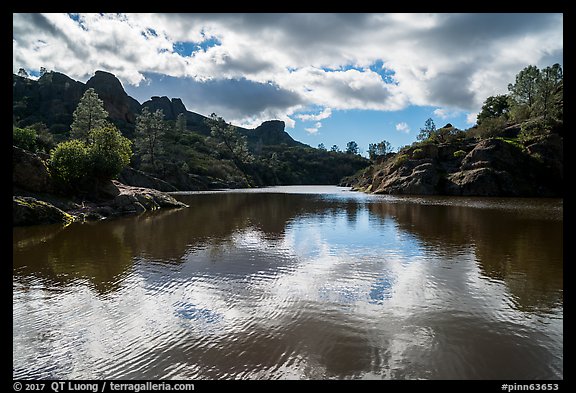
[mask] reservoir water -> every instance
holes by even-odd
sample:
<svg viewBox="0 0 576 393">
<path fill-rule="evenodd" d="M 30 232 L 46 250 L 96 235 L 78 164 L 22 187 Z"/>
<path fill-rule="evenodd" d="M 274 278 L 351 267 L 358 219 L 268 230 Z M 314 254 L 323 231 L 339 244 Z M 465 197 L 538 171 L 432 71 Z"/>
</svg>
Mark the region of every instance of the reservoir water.
<svg viewBox="0 0 576 393">
<path fill-rule="evenodd" d="M 536 199 L 380 196 L 357 193 L 333 186 L 294 186 L 262 189 L 187 193 L 173 195 L 191 207 L 83 224 L 19 227 L 13 229 L 13 378 L 48 379 L 563 379 L 563 203 L 561 199 Z"/>
</svg>

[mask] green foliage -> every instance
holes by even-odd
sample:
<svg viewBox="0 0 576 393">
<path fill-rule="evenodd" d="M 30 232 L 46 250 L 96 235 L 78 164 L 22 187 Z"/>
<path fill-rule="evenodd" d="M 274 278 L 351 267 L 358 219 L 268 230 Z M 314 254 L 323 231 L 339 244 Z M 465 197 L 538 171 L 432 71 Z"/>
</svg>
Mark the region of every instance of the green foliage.
<svg viewBox="0 0 576 393">
<path fill-rule="evenodd" d="M 359 151 L 359 149 L 358 145 L 355 141 L 351 141 L 347 143 L 346 154 L 352 154 L 357 155 Z"/>
<path fill-rule="evenodd" d="M 471 135 L 480 139 L 484 139 L 501 135 L 507 123 L 505 117 L 502 116 L 498 117 L 490 117 L 484 118 L 481 124 L 480 124 L 469 132 Z"/>
<path fill-rule="evenodd" d="M 511 117 L 516 121 L 522 121 L 531 118 L 541 116 L 545 119 L 549 117 L 556 119 L 562 119 L 563 113 L 563 74 L 562 67 L 557 63 L 542 70 L 532 65 L 526 67 L 518 73 L 514 84 L 508 84 L 509 94 L 512 105 Z"/>
<path fill-rule="evenodd" d="M 175 125 L 175 129 L 178 133 L 182 134 L 186 131 L 187 127 L 187 122 L 186 117 L 184 113 L 180 113 L 179 115 L 178 113 L 177 119 Z"/>
<path fill-rule="evenodd" d="M 35 130 L 28 128 L 19 128 L 13 126 L 13 145 L 31 151 L 35 151 L 36 145 L 36 141 L 37 135 Z"/>
<path fill-rule="evenodd" d="M 520 138 L 511 138 L 498 137 L 494 138 L 497 139 L 507 143 L 512 146 L 520 150 L 525 151 L 526 149 L 522 142 Z"/>
<path fill-rule="evenodd" d="M 262 157 L 266 158 L 255 161 L 263 165 L 251 166 L 257 173 L 255 177 L 260 178 L 265 185 L 276 184 L 337 184 L 344 177 L 352 174 L 369 165 L 369 161 L 358 155 L 324 151 L 308 147 L 298 146 L 291 147 L 281 146 L 263 146 Z"/>
<path fill-rule="evenodd" d="M 163 110 L 159 109 L 152 113 L 147 107 L 144 107 L 136 119 L 135 139 L 134 143 L 137 150 L 140 154 L 141 160 L 146 169 L 155 173 L 159 171 L 160 167 L 158 159 L 163 150 L 162 138 L 167 130 L 167 125 L 164 120 L 164 115 Z"/>
<path fill-rule="evenodd" d="M 112 125 L 92 130 L 89 135 L 90 144 L 88 146 L 88 152 L 90 160 L 90 171 L 93 176 L 99 179 L 108 180 L 117 177 L 123 168 L 129 164 L 132 153 L 131 146 L 132 142 L 126 138 Z"/>
<path fill-rule="evenodd" d="M 241 165 L 251 162 L 254 158 L 249 151 L 246 136 L 240 134 L 235 126 L 226 122 L 223 118 L 218 116 L 214 113 L 212 113 L 211 118 L 206 121 L 211 131 L 211 135 L 218 143 L 219 149 L 225 154 L 230 155 L 235 162 Z"/>
<path fill-rule="evenodd" d="M 409 160 L 410 156 L 407 154 L 397 154 L 395 158 L 392 166 L 393 168 L 397 168 L 402 165 L 407 161 Z"/>
<path fill-rule="evenodd" d="M 509 84 L 508 89 L 510 92 L 510 96 L 515 105 L 521 105 L 526 106 L 530 113 L 531 112 L 535 104 L 538 93 L 538 86 L 540 78 L 540 71 L 535 65 L 529 65 L 518 73 L 516 76 L 514 84 Z"/>
<path fill-rule="evenodd" d="M 49 153 L 56 145 L 56 142 L 53 134 L 49 130 L 44 123 L 35 123 L 27 127 L 36 131 L 36 151 L 40 151 L 45 153 Z"/>
<path fill-rule="evenodd" d="M 324 144 L 322 143 L 320 143 L 317 148 L 320 150 L 325 151 L 327 150 Z"/>
<path fill-rule="evenodd" d="M 424 128 L 422 128 L 417 136 L 417 140 L 421 141 L 430 140 L 431 138 L 434 134 L 436 130 L 436 127 L 434 122 L 432 118 L 428 118 L 425 122 Z"/>
<path fill-rule="evenodd" d="M 421 129 L 419 134 L 416 138 L 422 143 L 444 143 L 453 141 L 457 139 L 462 139 L 466 136 L 464 132 L 454 127 L 449 123 L 440 129 L 436 129 L 436 127 L 432 119 L 430 118 L 426 120 L 424 128 Z"/>
<path fill-rule="evenodd" d="M 548 67 L 547 67 L 541 71 L 541 75 L 539 89 L 539 94 L 537 102 L 537 109 L 539 114 L 543 116 L 544 119 L 552 118 L 561 120 L 563 117 L 563 72 L 561 66 L 557 63 Z"/>
<path fill-rule="evenodd" d="M 207 119 L 206 123 L 210 128 L 212 137 L 218 144 L 218 149 L 224 157 L 228 156 L 232 158 L 237 167 L 241 170 L 244 175 L 245 179 L 248 184 L 252 183 L 248 174 L 248 165 L 254 161 L 254 157 L 250 152 L 248 148 L 247 138 L 238 132 L 237 128 L 230 123 L 227 123 L 223 118 L 218 116 L 214 113 L 212 113 L 210 119 Z"/>
<path fill-rule="evenodd" d="M 85 142 L 75 139 L 71 140 L 65 141 L 57 145 L 55 149 L 51 151 L 51 156 L 49 162 L 49 167 L 52 175 L 56 182 L 62 186 L 66 190 L 77 189 L 80 185 L 86 181 L 88 175 L 89 161 L 90 162 L 88 148 Z"/>
<path fill-rule="evenodd" d="M 106 125 L 106 121 L 108 114 L 104 108 L 103 101 L 98 96 L 93 88 L 89 88 L 85 92 L 73 114 L 73 121 L 70 127 L 71 131 L 71 138 L 78 139 L 84 141 L 88 140 L 88 135 L 93 129 L 102 127 Z"/>
<path fill-rule="evenodd" d="M 550 133 L 551 129 L 550 123 L 541 118 L 537 120 L 530 121 L 522 124 L 520 133 L 518 135 L 518 139 L 522 142 L 527 142 L 533 139 L 546 134 Z"/>
<path fill-rule="evenodd" d="M 507 95 L 499 95 L 495 96 L 491 96 L 486 99 L 479 114 L 477 116 L 477 125 L 481 126 L 485 120 L 492 119 L 501 118 L 505 121 L 507 120 L 510 109 L 509 99 Z"/>
<path fill-rule="evenodd" d="M 336 145 L 332 145 L 332 147 L 330 149 L 331 152 L 336 152 L 334 153 L 340 152 L 340 150 L 338 146 Z"/>
<path fill-rule="evenodd" d="M 463 150 L 458 150 L 454 152 L 453 155 L 454 158 L 459 158 L 464 157 L 467 153 Z"/>
<path fill-rule="evenodd" d="M 511 106 L 509 118 L 516 122 L 522 122 L 527 120 L 531 118 L 532 113 L 530 108 L 526 105 L 522 104 L 514 104 Z"/>
<path fill-rule="evenodd" d="M 107 126 L 92 130 L 87 142 L 76 139 L 61 142 L 51 152 L 49 163 L 51 174 L 64 191 L 76 191 L 90 187 L 94 180 L 108 180 L 116 177 L 119 173 L 129 162 L 132 152 L 130 147 L 131 143 L 127 138 L 123 137 L 115 127 Z"/>
<path fill-rule="evenodd" d="M 372 161 L 373 160 L 380 156 L 384 156 L 389 153 L 392 152 L 392 148 L 390 143 L 388 141 L 384 140 L 378 143 L 373 143 L 369 144 L 368 151 L 369 157 Z"/>
<path fill-rule="evenodd" d="M 423 149 L 419 148 L 417 148 L 413 150 L 412 154 L 412 158 L 415 159 L 421 159 L 425 157 L 425 155 Z"/>
</svg>

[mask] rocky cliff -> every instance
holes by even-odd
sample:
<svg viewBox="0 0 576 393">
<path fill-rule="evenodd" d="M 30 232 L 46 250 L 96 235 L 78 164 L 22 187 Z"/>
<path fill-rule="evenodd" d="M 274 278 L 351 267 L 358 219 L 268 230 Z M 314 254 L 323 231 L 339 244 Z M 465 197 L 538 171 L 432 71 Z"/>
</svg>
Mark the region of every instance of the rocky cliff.
<svg viewBox="0 0 576 393">
<path fill-rule="evenodd" d="M 429 144 L 409 147 L 396 154 L 391 154 L 379 163 L 374 164 L 353 176 L 342 179 L 341 185 L 351 187 L 356 190 L 380 194 L 489 196 L 558 197 L 563 195 L 563 147 L 562 138 L 556 134 L 550 134 L 523 145 L 516 141 L 499 138 L 491 138 L 479 141 L 466 140 L 445 144 Z"/>
<path fill-rule="evenodd" d="M 257 150 L 259 146 L 270 145 L 280 145 L 284 144 L 288 146 L 305 146 L 305 145 L 292 139 L 285 131 L 285 122 L 278 120 L 269 120 L 271 121 L 266 121 L 256 128 L 251 130 L 246 130 L 243 132 L 247 137 L 248 144 L 254 147 L 254 150 Z"/>
<path fill-rule="evenodd" d="M 92 88 L 97 92 L 99 97 L 104 103 L 104 107 L 108 113 L 110 118 L 120 126 L 128 124 L 134 124 L 136 119 L 136 115 L 140 112 L 141 106 L 139 102 L 126 93 L 121 83 L 113 74 L 102 71 L 96 71 L 94 76 L 89 79 L 85 85 L 85 89 Z"/>
</svg>

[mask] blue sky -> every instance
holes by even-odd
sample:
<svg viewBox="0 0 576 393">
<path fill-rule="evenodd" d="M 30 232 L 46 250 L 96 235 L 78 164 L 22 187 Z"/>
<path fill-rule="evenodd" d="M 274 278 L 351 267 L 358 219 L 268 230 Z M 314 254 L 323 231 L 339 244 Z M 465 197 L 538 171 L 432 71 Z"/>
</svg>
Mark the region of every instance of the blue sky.
<svg viewBox="0 0 576 393">
<path fill-rule="evenodd" d="M 154 95 L 181 98 L 188 110 L 208 115 L 214 112 L 236 125 L 252 128 L 266 120 L 279 119 L 286 123 L 286 130 L 295 139 L 315 147 L 321 142 L 328 148 L 334 144 L 343 149 L 352 139 L 366 152 L 369 143 L 387 140 L 396 148 L 412 143 L 426 119 L 431 117 L 439 128 L 449 122 L 462 130 L 472 126 L 484 100 L 491 95 L 507 93 L 507 86 L 521 69 L 532 64 L 542 68 L 555 63 L 563 64 L 563 15 L 545 13 L 497 14 L 258 14 L 13 14 L 13 73 L 24 67 L 31 75 L 37 75 L 41 66 L 84 82 L 98 70 L 110 71 L 119 78 L 130 95 L 142 103 Z"/>
</svg>

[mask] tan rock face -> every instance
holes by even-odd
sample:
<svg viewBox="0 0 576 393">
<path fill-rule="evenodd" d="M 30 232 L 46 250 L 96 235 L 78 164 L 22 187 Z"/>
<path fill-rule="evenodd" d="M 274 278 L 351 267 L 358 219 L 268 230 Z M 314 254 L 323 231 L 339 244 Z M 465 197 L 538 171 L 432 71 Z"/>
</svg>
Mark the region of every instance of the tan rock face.
<svg viewBox="0 0 576 393">
<path fill-rule="evenodd" d="M 489 196 L 560 196 L 563 176 L 562 144 L 558 142 L 559 137 L 553 135 L 548 138 L 524 148 L 518 144 L 495 138 L 487 139 L 476 143 L 466 142 L 450 144 L 414 147 L 407 149 L 376 164 L 356 177 L 347 178 L 343 185 L 350 186 L 358 190 L 381 194 L 444 195 Z"/>
</svg>

